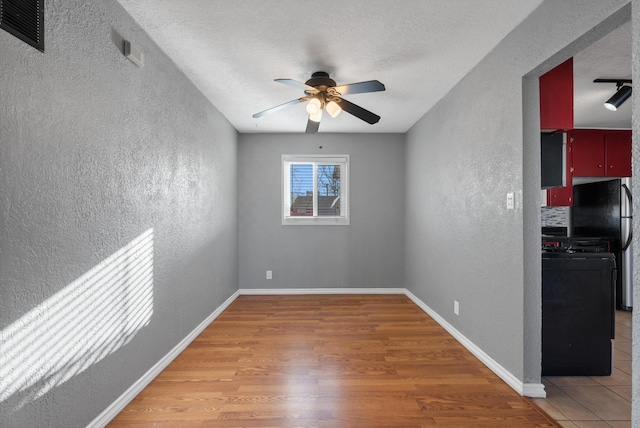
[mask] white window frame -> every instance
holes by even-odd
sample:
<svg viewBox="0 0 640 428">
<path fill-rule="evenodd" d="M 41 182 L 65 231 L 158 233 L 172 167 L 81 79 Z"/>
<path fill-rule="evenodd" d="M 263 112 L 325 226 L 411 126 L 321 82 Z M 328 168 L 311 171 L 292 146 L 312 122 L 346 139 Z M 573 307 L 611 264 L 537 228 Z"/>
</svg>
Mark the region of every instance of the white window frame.
<svg viewBox="0 0 640 428">
<path fill-rule="evenodd" d="M 350 225 L 349 206 L 349 171 L 350 155 L 296 155 L 286 154 L 282 156 L 282 184 L 281 188 L 282 198 L 282 225 Z M 314 164 L 313 173 L 313 185 L 314 211 L 318 208 L 317 199 L 317 165 L 340 165 L 340 216 L 291 216 L 290 179 L 290 168 L 291 164 L 306 164 Z"/>
</svg>

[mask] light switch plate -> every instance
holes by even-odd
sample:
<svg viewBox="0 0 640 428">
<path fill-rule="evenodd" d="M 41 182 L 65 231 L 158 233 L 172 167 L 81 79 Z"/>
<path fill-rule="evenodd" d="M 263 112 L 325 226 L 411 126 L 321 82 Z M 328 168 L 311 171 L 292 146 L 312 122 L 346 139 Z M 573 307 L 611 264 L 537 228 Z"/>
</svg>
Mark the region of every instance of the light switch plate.
<svg viewBox="0 0 640 428">
<path fill-rule="evenodd" d="M 514 193 L 513 192 L 509 192 L 508 194 L 507 192 L 507 208 L 508 210 L 512 210 L 515 209 Z"/>
</svg>

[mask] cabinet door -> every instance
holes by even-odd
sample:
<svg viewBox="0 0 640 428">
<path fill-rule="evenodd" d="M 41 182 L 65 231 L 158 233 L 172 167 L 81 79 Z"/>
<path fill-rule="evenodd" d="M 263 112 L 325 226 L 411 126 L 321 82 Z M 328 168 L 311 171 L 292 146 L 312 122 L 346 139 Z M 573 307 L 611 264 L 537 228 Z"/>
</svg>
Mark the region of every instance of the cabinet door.
<svg viewBox="0 0 640 428">
<path fill-rule="evenodd" d="M 554 188 L 547 190 L 547 206 L 573 206 L 573 186 L 568 183 L 566 187 Z"/>
<path fill-rule="evenodd" d="M 573 76 L 573 57 L 543 75 L 539 79 L 540 105 L 540 124 L 542 130 L 569 130 L 573 128 L 574 121 L 573 112 L 574 93 Z"/>
<path fill-rule="evenodd" d="M 574 176 L 581 177 L 590 177 L 605 176 L 605 146 L 604 131 L 596 130 L 575 130 L 572 132 L 573 146 L 573 160 Z"/>
<path fill-rule="evenodd" d="M 573 179 L 573 170 L 572 166 L 573 162 L 573 145 L 570 138 L 568 138 L 566 144 L 566 170 L 565 187 L 553 188 L 547 190 L 547 206 L 573 206 L 573 187 L 572 183 Z"/>
<path fill-rule="evenodd" d="M 606 171 L 604 175 L 614 177 L 631 177 L 631 164 L 632 142 L 631 131 L 623 130 L 618 131 L 605 131 L 605 149 Z"/>
</svg>

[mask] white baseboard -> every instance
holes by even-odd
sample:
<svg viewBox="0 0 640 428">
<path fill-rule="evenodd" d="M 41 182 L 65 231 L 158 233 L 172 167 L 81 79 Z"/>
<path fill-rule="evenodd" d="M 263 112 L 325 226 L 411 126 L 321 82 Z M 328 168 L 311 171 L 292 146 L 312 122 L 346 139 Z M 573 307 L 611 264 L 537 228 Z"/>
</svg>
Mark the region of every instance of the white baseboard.
<svg viewBox="0 0 640 428">
<path fill-rule="evenodd" d="M 436 312 L 413 294 L 407 290 L 405 295 L 429 315 L 455 338 L 468 350 L 513 389 L 521 395 L 534 398 L 545 398 L 546 395 L 543 384 L 524 383 L 497 362 L 450 324 Z"/>
<path fill-rule="evenodd" d="M 523 383 L 523 391 L 521 395 L 532 398 L 546 398 L 546 394 L 545 387 L 542 383 Z"/>
<path fill-rule="evenodd" d="M 239 291 L 240 295 L 300 295 L 323 294 L 333 295 L 352 294 L 406 294 L 407 290 L 403 288 L 308 288 L 301 288 L 293 289 L 289 288 L 285 289 L 241 289 Z"/>
<path fill-rule="evenodd" d="M 100 428 L 104 427 L 114 418 L 156 377 L 214 320 L 240 295 L 238 290 L 232 295 L 210 315 L 203 321 L 188 335 L 150 369 L 127 390 L 86 427 L 88 428 Z"/>
<path fill-rule="evenodd" d="M 404 294 L 437 322 L 484 364 L 512 388 L 521 395 L 534 398 L 545 398 L 546 394 L 543 383 L 523 383 L 478 347 L 427 305 L 405 288 L 319 288 L 305 289 L 239 289 L 156 364 L 86 427 L 89 428 L 103 428 L 119 413 L 161 372 L 210 324 L 240 295 L 295 295 L 328 294 Z"/>
</svg>

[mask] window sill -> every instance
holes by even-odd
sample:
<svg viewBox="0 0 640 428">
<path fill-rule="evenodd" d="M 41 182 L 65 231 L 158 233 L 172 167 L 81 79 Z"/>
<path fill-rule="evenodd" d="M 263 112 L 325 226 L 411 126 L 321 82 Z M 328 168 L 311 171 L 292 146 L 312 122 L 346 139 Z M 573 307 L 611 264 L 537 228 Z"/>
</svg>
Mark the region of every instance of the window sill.
<svg viewBox="0 0 640 428">
<path fill-rule="evenodd" d="M 291 225 L 310 226 L 327 225 L 331 226 L 340 225 L 350 225 L 349 218 L 345 217 L 302 217 L 285 217 L 282 222 L 282 225 Z"/>
</svg>

